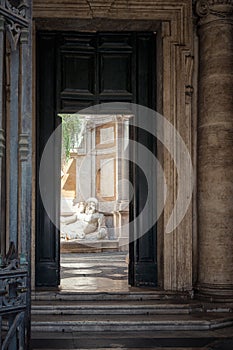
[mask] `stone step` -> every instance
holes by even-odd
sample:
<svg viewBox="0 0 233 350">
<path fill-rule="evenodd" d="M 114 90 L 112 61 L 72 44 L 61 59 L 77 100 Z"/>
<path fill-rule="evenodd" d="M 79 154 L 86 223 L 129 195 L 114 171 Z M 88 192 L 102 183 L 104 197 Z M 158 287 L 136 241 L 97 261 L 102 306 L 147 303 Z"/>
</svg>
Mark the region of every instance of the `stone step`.
<svg viewBox="0 0 233 350">
<path fill-rule="evenodd" d="M 85 314 L 73 315 L 32 315 L 32 331 L 35 332 L 104 332 L 120 331 L 124 332 L 137 331 L 157 331 L 188 330 L 192 331 L 197 330 L 210 330 L 233 325 L 233 317 L 228 313 L 224 314 L 218 313 L 194 313 L 196 314 L 184 315 L 177 314 L 175 315 L 137 315 L 133 314 L 129 315 L 94 315 L 96 314 L 89 315 Z"/>
<path fill-rule="evenodd" d="M 150 300 L 165 301 L 170 300 L 175 302 L 186 301 L 190 298 L 189 293 L 176 293 L 176 295 L 172 292 L 157 291 L 151 290 L 147 290 L 143 292 L 138 288 L 131 288 L 129 292 L 128 291 L 124 292 L 76 292 L 50 291 L 42 292 L 44 291 L 36 292 L 32 292 L 32 301 L 48 301 L 52 302 L 57 301 L 61 302 L 64 301 L 94 301 L 92 300 L 99 301 L 146 301 Z"/>
<path fill-rule="evenodd" d="M 170 315 L 175 314 L 189 314 L 193 312 L 202 311 L 201 305 L 195 304 L 191 306 L 190 304 L 177 304 L 167 303 L 165 304 L 160 302 L 156 303 L 153 301 L 141 301 L 136 303 L 131 301 L 117 302 L 113 302 L 107 301 L 99 303 L 93 302 L 85 303 L 78 301 L 74 303 L 58 303 L 58 302 L 50 304 L 46 304 L 42 302 L 33 302 L 32 307 L 32 315 L 94 315 L 113 315 L 111 314 L 119 315 L 126 314 L 141 315 L 164 314 Z"/>
<path fill-rule="evenodd" d="M 71 241 L 73 240 L 69 241 L 62 240 L 60 246 L 61 253 L 79 253 L 77 254 L 86 253 L 116 252 L 120 251 L 119 250 L 119 240 L 106 240 L 90 241 L 86 240 L 78 241 L 77 240 Z M 122 258 L 121 261 L 122 263 Z"/>
</svg>

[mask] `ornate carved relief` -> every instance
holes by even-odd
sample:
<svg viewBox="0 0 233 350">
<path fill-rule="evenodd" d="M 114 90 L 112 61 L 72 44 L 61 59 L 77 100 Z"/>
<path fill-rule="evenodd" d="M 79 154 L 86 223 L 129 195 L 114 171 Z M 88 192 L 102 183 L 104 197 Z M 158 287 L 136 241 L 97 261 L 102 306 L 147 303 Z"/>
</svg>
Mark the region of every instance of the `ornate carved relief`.
<svg viewBox="0 0 233 350">
<path fill-rule="evenodd" d="M 26 18 L 27 16 L 27 10 L 29 6 L 26 0 L 1 0 L 0 2 L 0 6 L 3 8 L 10 14 L 16 15 L 21 17 Z"/>
<path fill-rule="evenodd" d="M 29 153 L 29 135 L 25 134 L 20 134 L 19 139 L 19 149 L 20 159 L 23 163 L 23 161 L 27 161 Z"/>
<path fill-rule="evenodd" d="M 206 0 L 200 0 L 196 2 L 196 12 L 199 17 L 203 17 L 208 15 L 210 11 L 209 4 L 210 3 Z"/>
<path fill-rule="evenodd" d="M 214 19 L 217 17 L 222 18 L 228 18 L 233 16 L 233 0 L 195 0 L 194 2 L 196 15 L 201 19 L 205 19 L 205 18 L 209 17 L 209 20 Z"/>
<path fill-rule="evenodd" d="M 24 17 L 25 19 L 27 14 L 26 12 L 28 8 L 28 4 L 27 4 L 26 0 L 7 0 L 5 1 L 6 5 L 6 8 L 11 11 L 15 14 Z"/>
<path fill-rule="evenodd" d="M 11 44 L 11 48 L 13 51 L 16 50 L 19 40 L 21 34 L 23 29 L 28 27 L 28 16 L 27 12 L 28 6 L 29 8 L 27 1 L 29 0 L 0 0 L 0 15 L 2 15 L 5 20 L 5 26 Z"/>
<path fill-rule="evenodd" d="M 18 334 L 23 335 L 24 331 L 25 313 L 27 305 L 27 297 L 28 271 L 24 267 L 20 265 L 20 261 L 18 258 L 16 249 L 15 244 L 11 241 L 8 253 L 3 259 L 0 255 L 0 320 L 2 321 L 3 316 L 9 323 L 9 317 L 14 319 L 6 333 L 0 348 L 3 350 L 9 349 L 9 346 L 14 339 L 19 341 L 19 348 L 21 349 L 25 348 L 24 345 L 24 337 L 17 336 Z"/>
<path fill-rule="evenodd" d="M 11 47 L 13 51 L 16 50 L 19 39 L 21 32 L 21 28 L 18 24 L 13 22 L 14 21 L 9 21 L 9 22 L 6 27 L 7 27 L 7 31 L 11 46 Z"/>
</svg>

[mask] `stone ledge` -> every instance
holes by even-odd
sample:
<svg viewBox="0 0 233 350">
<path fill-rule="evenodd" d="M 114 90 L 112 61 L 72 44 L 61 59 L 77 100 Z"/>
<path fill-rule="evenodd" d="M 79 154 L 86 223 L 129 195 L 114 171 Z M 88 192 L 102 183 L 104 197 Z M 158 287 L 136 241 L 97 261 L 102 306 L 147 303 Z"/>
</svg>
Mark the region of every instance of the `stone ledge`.
<svg viewBox="0 0 233 350">
<path fill-rule="evenodd" d="M 73 241 L 62 241 L 60 245 L 60 246 L 61 253 L 87 253 L 108 252 L 119 251 L 119 241 L 117 240 L 103 240 L 97 241 L 79 240 L 75 240 Z"/>
<path fill-rule="evenodd" d="M 201 314 L 199 315 L 173 315 L 129 315 L 112 316 L 96 315 L 83 315 L 73 316 L 71 321 L 67 315 L 67 317 L 57 316 L 58 317 L 53 316 L 54 320 L 47 320 L 43 315 L 43 322 L 39 315 L 32 320 L 32 331 L 37 332 L 57 332 L 61 330 L 64 332 L 84 332 L 91 331 L 95 332 L 112 331 L 141 331 L 145 330 L 158 331 L 181 331 L 188 330 L 192 331 L 211 330 L 217 329 L 233 325 L 233 316 L 226 315 L 221 317 L 211 316 L 212 317 Z"/>
</svg>

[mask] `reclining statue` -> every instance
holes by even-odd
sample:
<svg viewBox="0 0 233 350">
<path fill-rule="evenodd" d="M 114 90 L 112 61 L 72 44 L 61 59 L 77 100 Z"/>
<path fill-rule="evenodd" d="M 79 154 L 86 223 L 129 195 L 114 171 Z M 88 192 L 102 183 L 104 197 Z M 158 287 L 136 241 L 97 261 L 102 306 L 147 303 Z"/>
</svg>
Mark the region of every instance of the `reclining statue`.
<svg viewBox="0 0 233 350">
<path fill-rule="evenodd" d="M 100 240 L 106 238 L 108 234 L 106 225 L 105 224 L 105 218 L 103 214 L 98 211 L 98 200 L 95 198 L 90 198 L 85 202 L 81 202 L 77 203 L 77 209 L 76 214 L 70 216 L 65 218 L 61 218 L 61 225 L 60 229 L 61 233 L 61 238 L 65 238 L 66 240 L 79 239 L 88 239 L 88 238 Z"/>
</svg>

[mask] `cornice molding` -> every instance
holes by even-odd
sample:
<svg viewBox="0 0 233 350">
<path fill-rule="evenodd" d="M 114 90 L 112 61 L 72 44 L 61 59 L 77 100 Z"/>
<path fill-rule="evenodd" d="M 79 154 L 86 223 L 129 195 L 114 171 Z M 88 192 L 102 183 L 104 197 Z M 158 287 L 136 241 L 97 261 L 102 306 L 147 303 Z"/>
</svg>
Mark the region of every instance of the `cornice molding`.
<svg viewBox="0 0 233 350">
<path fill-rule="evenodd" d="M 28 8 L 29 10 L 28 0 L 20 0 L 16 1 L 8 0 L 0 0 L 0 18 L 1 16 L 0 25 L 0 31 L 4 30 L 6 28 L 7 32 L 11 45 L 12 51 L 16 50 L 18 45 L 21 34 L 23 29 L 28 28 L 29 24 L 28 17 Z M 5 24 L 5 28 L 4 27 Z"/>
<path fill-rule="evenodd" d="M 75 20 L 77 23 L 79 19 L 86 20 L 102 19 L 103 20 L 118 20 L 120 17 L 122 20 L 131 21 L 143 20 L 150 21 L 167 22 L 176 26 L 176 29 L 172 31 L 174 40 L 179 44 L 183 45 L 190 44 L 189 39 L 191 35 L 192 26 L 188 25 L 192 16 L 192 0 L 113 0 L 106 0 L 105 2 L 101 0 L 64 0 L 57 3 L 57 0 L 33 0 L 33 18 L 37 21 L 43 19 L 49 19 L 50 23 L 58 19 L 62 19 L 62 21 L 70 21 Z"/>
</svg>

